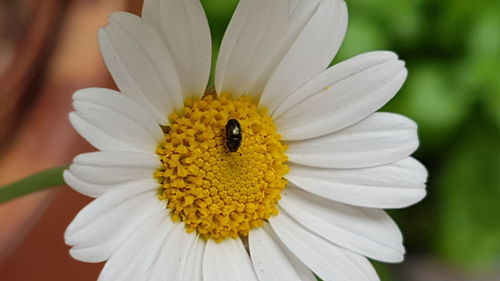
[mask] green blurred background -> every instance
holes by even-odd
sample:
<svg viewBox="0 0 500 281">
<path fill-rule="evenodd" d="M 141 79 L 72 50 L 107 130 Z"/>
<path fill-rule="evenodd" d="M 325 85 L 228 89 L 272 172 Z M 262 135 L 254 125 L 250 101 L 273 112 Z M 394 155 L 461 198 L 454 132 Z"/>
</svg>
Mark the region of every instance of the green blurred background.
<svg viewBox="0 0 500 281">
<path fill-rule="evenodd" d="M 421 145 L 415 156 L 425 164 L 429 171 L 428 196 L 420 203 L 410 208 L 390 211 L 404 233 L 407 254 L 405 262 L 395 265 L 374 263 L 383 281 L 500 281 L 500 0 L 346 0 L 349 11 L 349 26 L 343 45 L 334 63 L 367 51 L 392 49 L 408 64 L 409 76 L 402 90 L 383 110 L 407 115 L 418 122 Z M 71 95 L 76 89 L 95 86 L 114 87 L 98 52 L 96 34 L 98 27 L 105 25 L 110 12 L 117 10 L 126 10 L 139 14 L 142 0 L 0 0 L 0 186 L 44 169 L 69 163 L 74 155 L 91 150 L 67 123 L 67 114 L 71 109 Z M 103 264 L 79 263 L 69 257 L 63 238 L 64 230 L 75 215 L 90 200 L 66 187 L 60 187 L 20 198 L 0 206 L 0 279 L 12 281 L 43 280 L 63 280 L 82 281 L 95 280 Z M 236 6 L 238 0 L 202 0 L 211 25 L 215 57 L 225 29 Z"/>
<path fill-rule="evenodd" d="M 428 196 L 420 203 L 408 209 L 391 211 L 391 215 L 397 220 L 404 234 L 410 265 L 406 262 L 402 265 L 376 265 L 383 281 L 400 280 L 464 280 L 500 280 L 498 273 L 500 266 L 500 1 L 440 0 L 355 0 L 348 1 L 349 19 L 348 31 L 343 45 L 334 63 L 367 51 L 380 50 L 393 50 L 406 62 L 409 74 L 406 84 L 397 96 L 382 110 L 400 113 L 409 116 L 418 123 L 421 145 L 415 156 L 426 165 L 429 171 Z M 226 27 L 238 0 L 203 0 L 214 39 L 214 57 Z"/>
</svg>

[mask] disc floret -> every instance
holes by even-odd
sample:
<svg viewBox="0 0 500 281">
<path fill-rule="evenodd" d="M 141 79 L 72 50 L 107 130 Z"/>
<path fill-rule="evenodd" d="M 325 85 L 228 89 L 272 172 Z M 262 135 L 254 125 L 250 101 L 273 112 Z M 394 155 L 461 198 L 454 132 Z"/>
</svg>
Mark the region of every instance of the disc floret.
<svg viewBox="0 0 500 281">
<path fill-rule="evenodd" d="M 276 205 L 280 198 L 280 191 L 286 187 L 286 180 L 282 177 L 288 170 L 285 144 L 281 143 L 281 137 L 277 132 L 272 119 L 265 109 L 261 109 L 247 96 L 232 98 L 227 95 L 218 97 L 207 95 L 198 101 L 187 100 L 182 113 L 171 115 L 172 124 L 165 136 L 165 142 L 156 150 L 163 164 L 162 168 L 155 174 L 161 183 L 159 198 L 166 201 L 175 222 L 181 221 L 185 223 L 188 232 L 197 231 L 202 238 L 220 241 L 229 237 L 247 236 L 251 229 L 262 225 L 265 220 L 278 213 Z M 229 119 L 237 119 L 241 125 L 243 138 L 241 145 L 237 152 L 230 152 L 226 146 L 225 127 Z"/>
</svg>

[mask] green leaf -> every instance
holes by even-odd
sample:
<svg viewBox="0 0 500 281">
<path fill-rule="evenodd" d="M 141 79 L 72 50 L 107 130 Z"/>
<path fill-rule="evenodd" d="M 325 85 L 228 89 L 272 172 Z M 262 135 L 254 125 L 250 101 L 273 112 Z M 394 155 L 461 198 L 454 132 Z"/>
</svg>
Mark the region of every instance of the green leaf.
<svg viewBox="0 0 500 281">
<path fill-rule="evenodd" d="M 26 195 L 35 192 L 48 188 L 59 186 L 65 184 L 62 175 L 63 171 L 68 167 L 63 165 L 62 167 L 58 167 L 49 169 L 35 174 L 5 186 L 0 187 L 0 203 L 1 203 Z"/>
</svg>

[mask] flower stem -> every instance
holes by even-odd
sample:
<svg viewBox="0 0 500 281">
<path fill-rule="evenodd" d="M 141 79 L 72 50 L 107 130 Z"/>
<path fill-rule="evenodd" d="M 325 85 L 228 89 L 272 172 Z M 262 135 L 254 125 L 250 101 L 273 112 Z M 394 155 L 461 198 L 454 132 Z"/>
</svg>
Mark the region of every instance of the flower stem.
<svg viewBox="0 0 500 281">
<path fill-rule="evenodd" d="M 13 199 L 35 192 L 48 188 L 63 185 L 64 181 L 62 175 L 63 171 L 68 167 L 66 166 L 57 167 L 48 169 L 32 175 L 12 183 L 5 186 L 0 187 L 0 203 L 6 202 Z"/>
</svg>

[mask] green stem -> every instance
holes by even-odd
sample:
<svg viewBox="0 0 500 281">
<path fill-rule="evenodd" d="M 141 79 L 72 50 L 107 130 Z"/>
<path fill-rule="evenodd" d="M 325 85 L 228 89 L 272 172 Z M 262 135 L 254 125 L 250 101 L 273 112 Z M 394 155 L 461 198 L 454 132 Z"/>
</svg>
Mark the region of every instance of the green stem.
<svg viewBox="0 0 500 281">
<path fill-rule="evenodd" d="M 62 166 L 53 168 L 37 173 L 25 178 L 2 187 L 0 187 L 0 203 L 6 202 L 13 199 L 35 192 L 48 188 L 53 187 L 59 186 L 64 184 L 64 182 L 62 174 L 65 169 L 67 169 L 67 166 Z"/>
</svg>

